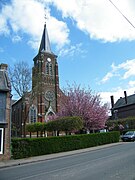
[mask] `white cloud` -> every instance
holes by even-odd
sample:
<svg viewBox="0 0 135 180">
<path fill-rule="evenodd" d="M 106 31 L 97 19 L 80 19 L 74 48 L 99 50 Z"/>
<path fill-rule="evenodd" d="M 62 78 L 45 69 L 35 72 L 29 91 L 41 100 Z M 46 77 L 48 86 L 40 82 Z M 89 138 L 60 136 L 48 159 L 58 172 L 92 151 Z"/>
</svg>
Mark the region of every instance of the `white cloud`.
<svg viewBox="0 0 135 180">
<path fill-rule="evenodd" d="M 54 4 L 62 13 L 63 17 L 70 18 L 75 22 L 78 28 L 87 33 L 88 33 L 91 38 L 100 39 L 104 41 L 115 42 L 113 41 L 128 40 L 134 40 L 135 38 L 135 30 L 124 18 L 114 7 L 108 0 L 78 0 L 70 0 L 66 1 L 60 0 L 49 0 L 54 3 Z M 135 4 L 134 0 L 113 0 L 113 1 L 116 5 L 122 12 L 134 25 L 135 27 L 135 13 L 134 8 L 135 10 Z"/>
<path fill-rule="evenodd" d="M 111 101 L 110 96 L 113 96 L 114 98 L 114 103 L 116 103 L 116 102 L 120 97 L 124 97 L 124 91 L 128 92 L 127 93 L 127 96 L 131 95 L 135 93 L 135 88 L 133 87 L 128 87 L 127 85 L 126 89 L 120 88 L 122 87 L 118 87 L 114 89 L 113 89 L 110 91 L 99 92 L 99 93 L 101 96 L 103 102 L 105 103 L 109 103 L 111 108 Z"/>
<path fill-rule="evenodd" d="M 29 44 L 35 48 L 35 45 L 39 44 L 41 37 L 41 33 L 43 28 L 44 20 L 44 7 L 47 6 L 47 18 L 48 16 L 47 24 L 49 32 L 49 35 L 51 42 L 57 44 L 57 48 L 61 48 L 66 44 L 70 43 L 69 36 L 69 30 L 65 22 L 57 20 L 56 18 L 50 15 L 50 11 L 49 6 L 50 4 L 56 6 L 58 10 L 62 12 L 63 18 L 71 18 L 78 28 L 88 34 L 92 38 L 98 39 L 111 42 L 123 40 L 135 40 L 135 30 L 123 17 L 114 7 L 109 1 L 105 0 L 73 0 L 64 1 L 62 0 L 20 0 L 22 1 L 15 0 L 11 0 L 11 4 L 5 5 L 2 9 L 0 13 L 0 34 L 8 35 L 12 31 L 16 33 L 21 32 L 28 34 L 31 38 Z M 130 21 L 135 25 L 135 13 L 134 8 L 135 10 L 135 4 L 134 0 L 124 0 L 126 1 L 118 0 L 112 0 L 117 6 Z"/>
<path fill-rule="evenodd" d="M 11 32 L 19 35 L 19 33 L 23 34 L 24 33 L 29 35 L 30 37 L 28 44 L 32 45 L 33 48 L 37 48 L 37 43 L 39 48 L 39 44 L 41 37 L 41 32 L 43 31 L 44 19 L 44 15 L 45 13 L 44 8 L 46 1 L 34 0 L 20 0 L 22 1 L 15 0 L 11 0 L 11 4 L 5 5 L 2 9 L 0 13 L 0 20 L 1 18 L 0 25 L 0 34 L 7 34 L 7 35 Z M 50 40 L 51 42 L 56 44 L 58 46 L 56 47 L 61 47 L 66 44 L 69 43 L 68 34 L 69 34 L 69 30 L 67 26 L 64 22 L 58 20 L 50 15 L 50 10 L 51 9 L 47 8 L 46 13 L 48 18 L 47 22 L 47 26 L 49 33 Z"/>
<path fill-rule="evenodd" d="M 58 54 L 59 58 L 61 56 L 68 56 L 66 55 L 73 57 L 74 55 L 79 53 L 80 54 L 83 56 L 85 56 L 86 52 L 87 51 L 82 49 L 82 45 L 80 42 L 79 44 L 73 45 L 72 45 L 68 48 L 64 48 L 59 51 L 59 56 Z"/>
<path fill-rule="evenodd" d="M 131 87 L 135 87 L 135 81 L 131 81 L 133 80 L 129 81 L 128 85 Z"/>
<path fill-rule="evenodd" d="M 6 18 L 4 17 L 5 16 L 0 14 L 0 36 L 1 34 L 8 35 L 9 34 L 9 30 L 7 24 Z"/>
<path fill-rule="evenodd" d="M 12 37 L 12 42 L 14 43 L 19 42 L 23 39 L 19 36 L 17 35 Z"/>
<path fill-rule="evenodd" d="M 102 79 L 100 82 L 101 83 L 105 83 L 115 76 L 116 77 L 118 77 L 120 81 L 120 79 L 124 79 L 122 80 L 126 79 L 125 80 L 131 77 L 131 76 L 135 76 L 135 69 L 134 71 L 135 67 L 135 59 L 131 59 L 133 60 L 128 60 L 120 64 L 116 65 L 113 63 L 111 66 L 111 71 L 106 74 Z"/>
<path fill-rule="evenodd" d="M 71 18 L 73 23 L 81 30 L 86 33 L 92 38 L 101 40 L 106 42 L 107 41 L 111 42 L 123 40 L 135 40 L 135 30 L 123 17 L 114 7 L 109 1 L 105 0 L 72 0 L 65 1 L 61 0 L 20 0 L 22 1 L 15 0 L 11 0 L 11 4 L 6 5 L 1 9 L 0 16 L 1 21 L 0 22 L 0 34 L 10 35 L 9 34 L 11 31 L 17 33 L 19 36 L 19 32 L 28 34 L 30 37 L 28 44 L 35 48 L 39 47 L 39 43 L 41 38 L 41 33 L 43 29 L 44 19 L 44 7 L 48 7 L 46 12 L 48 20 L 47 21 L 47 26 L 49 33 L 50 41 L 56 44 L 58 49 L 59 49 L 65 45 L 70 43 L 69 36 L 69 30 L 66 23 L 64 21 L 60 21 L 54 17 L 50 15 L 51 13 L 49 7 L 52 4 L 57 7 L 58 10 L 62 12 L 63 18 Z M 126 1 L 118 0 L 112 0 L 119 8 L 128 19 L 135 25 L 135 13 L 134 8 L 135 10 L 135 4 L 134 0 L 124 0 Z"/>
</svg>

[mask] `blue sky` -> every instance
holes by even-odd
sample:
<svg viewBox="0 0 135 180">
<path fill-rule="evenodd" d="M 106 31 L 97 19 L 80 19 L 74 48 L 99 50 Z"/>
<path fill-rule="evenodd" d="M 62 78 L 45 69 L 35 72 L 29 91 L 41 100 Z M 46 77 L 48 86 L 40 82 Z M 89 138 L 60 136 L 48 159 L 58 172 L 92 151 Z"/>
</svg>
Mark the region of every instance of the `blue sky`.
<svg viewBox="0 0 135 180">
<path fill-rule="evenodd" d="M 11 66 L 18 61 L 27 61 L 32 68 L 33 64 L 33 58 L 37 55 L 43 30 L 45 19 L 45 10 L 47 18 L 46 22 L 52 50 L 58 56 L 60 87 L 63 88 L 67 86 L 67 82 L 71 84 L 76 83 L 86 87 L 90 87 L 94 91 L 101 94 L 103 102 L 110 102 L 110 96 L 114 95 L 115 102 L 120 97 L 124 96 L 124 90 L 126 90 L 128 95 L 135 93 L 135 28 L 128 22 L 124 18 L 116 9 L 109 0 L 70 0 L 66 1 L 62 0 L 0 0 L 0 63 L 6 63 Z M 135 27 L 135 0 L 111 0 L 132 23 Z"/>
</svg>

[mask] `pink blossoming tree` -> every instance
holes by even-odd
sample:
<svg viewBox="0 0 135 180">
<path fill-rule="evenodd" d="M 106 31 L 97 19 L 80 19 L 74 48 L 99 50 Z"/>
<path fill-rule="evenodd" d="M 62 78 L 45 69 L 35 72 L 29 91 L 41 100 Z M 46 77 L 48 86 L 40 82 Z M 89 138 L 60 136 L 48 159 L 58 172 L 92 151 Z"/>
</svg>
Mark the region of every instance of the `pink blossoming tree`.
<svg viewBox="0 0 135 180">
<path fill-rule="evenodd" d="M 93 130 L 101 129 L 105 127 L 105 124 L 108 118 L 108 109 L 109 109 L 107 104 L 103 104 L 101 101 L 100 95 L 98 94 L 92 94 L 92 92 L 90 88 L 89 88 L 86 90 L 75 84 L 74 84 L 72 88 L 69 84 L 68 87 L 65 91 L 64 89 L 64 93 L 66 96 L 61 103 L 61 109 L 58 115 L 56 116 L 80 116 L 83 120 L 85 129 L 89 130 Z"/>
</svg>

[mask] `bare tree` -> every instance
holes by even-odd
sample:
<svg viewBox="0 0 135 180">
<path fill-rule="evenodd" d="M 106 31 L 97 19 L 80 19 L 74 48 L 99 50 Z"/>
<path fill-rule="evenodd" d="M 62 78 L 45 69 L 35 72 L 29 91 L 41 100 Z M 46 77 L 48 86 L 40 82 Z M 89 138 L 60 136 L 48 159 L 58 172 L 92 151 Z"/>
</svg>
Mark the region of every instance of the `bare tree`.
<svg viewBox="0 0 135 180">
<path fill-rule="evenodd" d="M 31 69 L 28 64 L 29 63 L 27 63 L 23 61 L 15 63 L 13 68 L 9 68 L 9 73 L 12 86 L 19 96 L 19 97 L 23 97 L 25 93 L 27 93 L 31 88 Z"/>
<path fill-rule="evenodd" d="M 26 136 L 25 129 L 27 118 L 28 118 L 29 110 L 28 110 L 30 106 L 32 101 L 31 94 L 32 93 L 29 93 L 31 89 L 31 79 L 32 81 L 31 74 L 31 69 L 28 64 L 27 62 L 22 61 L 14 64 L 14 66 L 9 68 L 9 74 L 11 82 L 13 88 L 21 99 L 22 101 L 22 117 L 23 129 L 23 133 L 24 137 Z M 27 102 L 28 100 L 30 102 Z M 27 105 L 27 109 L 26 107 Z M 27 98 L 27 101 L 26 100 Z"/>
</svg>

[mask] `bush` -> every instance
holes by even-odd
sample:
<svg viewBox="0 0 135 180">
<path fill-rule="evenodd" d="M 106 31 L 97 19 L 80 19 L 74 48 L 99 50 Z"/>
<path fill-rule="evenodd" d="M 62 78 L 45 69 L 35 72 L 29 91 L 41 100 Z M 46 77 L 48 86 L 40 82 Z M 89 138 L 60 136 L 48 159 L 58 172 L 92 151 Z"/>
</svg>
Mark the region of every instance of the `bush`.
<svg viewBox="0 0 135 180">
<path fill-rule="evenodd" d="M 32 131 L 33 132 L 37 132 L 37 138 L 38 136 L 38 132 L 41 132 L 42 135 L 42 132 L 46 130 L 46 123 L 36 122 L 37 123 L 26 124 L 26 131 L 30 133 L 30 138 L 31 136 Z"/>
<path fill-rule="evenodd" d="M 87 134 L 80 135 L 64 136 L 58 137 L 38 138 L 13 138 L 12 141 L 12 154 L 14 159 L 24 158 L 27 157 L 43 155 L 48 154 L 61 152 L 68 151 L 85 148 L 101 145 L 111 143 L 118 142 L 119 140 L 119 136 L 120 136 L 119 132 L 109 132 L 105 133 Z"/>
<path fill-rule="evenodd" d="M 128 129 L 135 129 L 135 117 L 128 117 L 126 118 L 114 120 L 108 120 L 106 123 L 108 127 L 109 128 L 118 129 L 118 124 L 122 124 L 123 125 L 125 130 Z"/>
<path fill-rule="evenodd" d="M 50 121 L 47 123 L 47 127 L 46 127 L 48 131 L 65 131 L 67 135 L 68 132 L 76 131 L 74 130 L 79 130 L 83 128 L 83 122 L 81 118 L 76 116 L 71 116 L 73 117 L 62 117 L 52 121 Z"/>
</svg>

